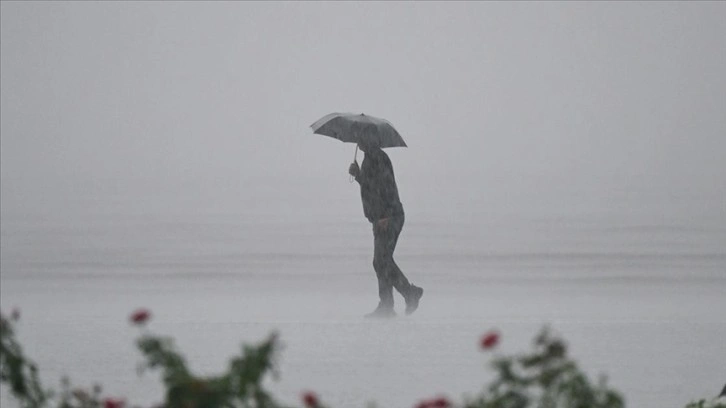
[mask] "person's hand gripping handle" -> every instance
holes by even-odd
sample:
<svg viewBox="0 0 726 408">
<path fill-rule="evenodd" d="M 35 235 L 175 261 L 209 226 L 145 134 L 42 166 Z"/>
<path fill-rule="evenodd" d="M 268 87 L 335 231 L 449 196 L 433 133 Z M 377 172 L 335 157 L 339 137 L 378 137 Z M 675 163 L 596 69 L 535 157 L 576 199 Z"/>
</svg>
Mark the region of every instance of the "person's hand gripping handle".
<svg viewBox="0 0 726 408">
<path fill-rule="evenodd" d="M 349 167 L 348 171 L 351 177 L 350 181 L 352 182 L 357 178 L 360 173 L 360 169 L 358 164 L 355 160 Z"/>
<path fill-rule="evenodd" d="M 351 177 L 350 180 L 351 183 L 359 176 L 360 172 L 360 168 L 357 162 L 357 155 L 358 147 L 356 144 L 356 148 L 353 163 L 349 166 L 349 170 L 348 171 Z"/>
</svg>

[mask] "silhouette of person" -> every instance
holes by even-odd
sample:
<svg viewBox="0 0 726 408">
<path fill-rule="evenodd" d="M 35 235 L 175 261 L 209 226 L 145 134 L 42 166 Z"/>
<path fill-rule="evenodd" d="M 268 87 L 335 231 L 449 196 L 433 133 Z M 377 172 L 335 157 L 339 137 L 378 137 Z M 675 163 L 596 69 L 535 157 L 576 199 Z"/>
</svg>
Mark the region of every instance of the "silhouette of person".
<svg viewBox="0 0 726 408">
<path fill-rule="evenodd" d="M 366 317 L 391 317 L 396 315 L 394 308 L 393 287 L 404 297 L 406 305 L 406 314 L 412 314 L 418 307 L 419 301 L 423 294 L 423 289 L 410 283 L 393 259 L 393 254 L 404 223 L 404 211 L 400 200 L 391 162 L 387 154 L 379 147 L 371 143 L 358 143 L 359 148 L 366 154 L 360 168 L 356 161 L 349 166 L 349 174 L 353 176 L 360 186 L 362 203 L 365 217 L 372 223 L 374 239 L 374 254 L 373 265 L 378 281 L 380 302 L 376 309 Z"/>
</svg>

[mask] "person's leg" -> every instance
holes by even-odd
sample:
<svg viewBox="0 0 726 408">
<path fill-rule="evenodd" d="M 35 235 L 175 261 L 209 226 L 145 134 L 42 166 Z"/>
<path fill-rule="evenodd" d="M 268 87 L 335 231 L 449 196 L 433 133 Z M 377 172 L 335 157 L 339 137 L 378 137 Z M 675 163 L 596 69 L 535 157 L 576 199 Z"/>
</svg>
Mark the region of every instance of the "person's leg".
<svg viewBox="0 0 726 408">
<path fill-rule="evenodd" d="M 367 316 L 386 316 L 394 314 L 393 286 L 388 271 L 388 264 L 386 258 L 386 254 L 389 238 L 385 232 L 381 231 L 377 231 L 374 224 L 373 233 L 374 231 L 374 255 L 373 266 L 377 276 L 379 291 L 380 302 L 375 311 Z"/>
<path fill-rule="evenodd" d="M 393 256 L 397 243 L 400 234 L 404 223 L 404 217 L 391 217 L 387 231 L 386 230 L 387 238 L 385 252 L 385 266 L 388 272 L 389 279 L 392 285 L 402 296 L 406 297 L 410 291 L 411 286 L 408 280 L 396 263 Z"/>
<path fill-rule="evenodd" d="M 418 308 L 419 302 L 423 294 L 423 289 L 410 283 L 393 259 L 393 254 L 401 231 L 405 220 L 403 216 L 392 218 L 389 228 L 390 234 L 389 246 L 387 250 L 389 261 L 388 267 L 389 269 L 389 274 L 392 284 L 400 294 L 404 297 L 406 304 L 406 313 L 411 314 Z"/>
</svg>

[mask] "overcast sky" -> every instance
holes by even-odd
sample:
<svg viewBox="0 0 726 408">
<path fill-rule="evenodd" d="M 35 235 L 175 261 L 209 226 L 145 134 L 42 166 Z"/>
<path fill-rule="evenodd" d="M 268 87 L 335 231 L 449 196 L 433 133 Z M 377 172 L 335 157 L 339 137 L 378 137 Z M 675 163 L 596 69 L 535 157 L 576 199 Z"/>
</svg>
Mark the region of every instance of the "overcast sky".
<svg viewBox="0 0 726 408">
<path fill-rule="evenodd" d="M 342 211 L 362 216 L 358 193 L 345 174 L 355 147 L 312 133 L 308 125 L 329 112 L 362 112 L 391 120 L 410 147 L 390 150 L 406 212 L 423 216 L 504 211 L 649 211 L 664 215 L 726 217 L 726 2 L 559 3 L 429 2 L 374 3 L 168 2 L 1 2 L 1 151 L 3 212 L 32 208 L 51 211 L 74 195 L 139 197 L 140 206 L 186 205 L 188 211 L 273 208 L 299 219 L 312 209 L 321 210 L 320 199 L 339 199 Z"/>
</svg>

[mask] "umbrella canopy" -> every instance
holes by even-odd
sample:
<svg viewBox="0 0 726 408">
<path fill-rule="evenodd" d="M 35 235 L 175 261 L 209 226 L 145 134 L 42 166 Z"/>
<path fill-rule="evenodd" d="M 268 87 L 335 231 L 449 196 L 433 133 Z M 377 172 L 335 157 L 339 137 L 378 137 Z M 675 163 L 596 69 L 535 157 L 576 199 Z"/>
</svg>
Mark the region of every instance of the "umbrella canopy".
<svg viewBox="0 0 726 408">
<path fill-rule="evenodd" d="M 363 114 L 347 113 L 332 113 L 323 117 L 311 125 L 314 133 L 329 136 L 348 143 L 361 143 L 370 144 L 381 148 L 394 147 L 408 147 L 391 123 L 386 120 Z"/>
</svg>

